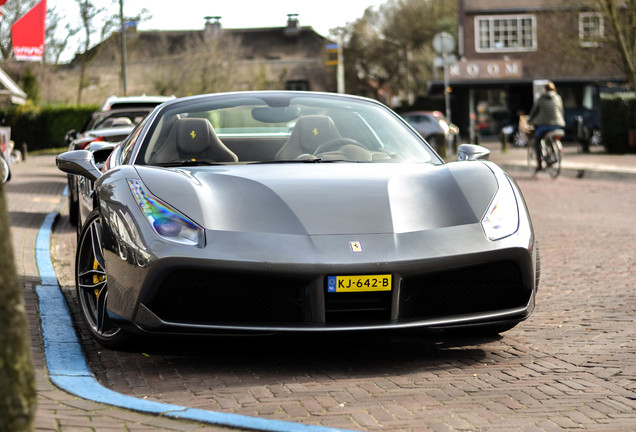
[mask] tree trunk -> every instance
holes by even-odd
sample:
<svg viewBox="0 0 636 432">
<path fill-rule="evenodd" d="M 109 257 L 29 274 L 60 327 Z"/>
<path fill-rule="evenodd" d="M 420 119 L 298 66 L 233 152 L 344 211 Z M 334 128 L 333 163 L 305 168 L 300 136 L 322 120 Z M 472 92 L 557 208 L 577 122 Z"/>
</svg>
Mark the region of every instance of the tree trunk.
<svg viewBox="0 0 636 432">
<path fill-rule="evenodd" d="M 77 97 L 77 103 L 78 107 L 81 104 L 82 100 L 82 93 L 84 86 L 85 76 L 85 72 L 86 68 L 85 61 L 83 58 L 81 61 L 80 70 L 80 74 L 78 90 Z"/>
<path fill-rule="evenodd" d="M 16 271 L 11 243 L 10 224 L 6 206 L 4 185 L 0 184 L 0 431 L 33 431 L 36 403 L 35 381 L 30 346 L 28 325 L 26 316 L 25 305 Z"/>
</svg>

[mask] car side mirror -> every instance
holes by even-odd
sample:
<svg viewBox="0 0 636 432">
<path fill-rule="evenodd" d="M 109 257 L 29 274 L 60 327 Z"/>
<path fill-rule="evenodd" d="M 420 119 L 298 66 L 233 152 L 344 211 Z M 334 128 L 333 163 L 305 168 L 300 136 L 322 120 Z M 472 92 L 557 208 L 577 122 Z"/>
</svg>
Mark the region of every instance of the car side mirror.
<svg viewBox="0 0 636 432">
<path fill-rule="evenodd" d="M 457 161 L 489 160 L 490 150 L 482 146 L 471 144 L 463 144 L 458 147 L 457 154 Z"/>
<path fill-rule="evenodd" d="M 56 157 L 56 164 L 59 169 L 64 172 L 81 176 L 86 178 L 94 182 L 102 176 L 102 174 L 95 163 L 92 152 L 85 150 L 76 150 L 63 153 Z"/>
</svg>

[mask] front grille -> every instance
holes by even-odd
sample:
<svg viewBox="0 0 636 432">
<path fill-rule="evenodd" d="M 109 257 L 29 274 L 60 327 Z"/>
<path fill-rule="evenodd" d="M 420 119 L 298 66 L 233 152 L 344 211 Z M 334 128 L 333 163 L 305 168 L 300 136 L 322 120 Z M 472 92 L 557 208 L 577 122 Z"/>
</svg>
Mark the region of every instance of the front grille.
<svg viewBox="0 0 636 432">
<path fill-rule="evenodd" d="M 255 326 L 308 324 L 316 306 L 308 303 L 314 296 L 310 295 L 310 287 L 315 286 L 315 280 L 299 278 L 192 270 L 180 270 L 169 274 L 160 284 L 156 292 L 144 304 L 161 319 L 169 322 L 208 325 L 251 325 Z M 400 295 L 399 320 L 420 320 L 466 314 L 490 312 L 527 306 L 532 292 L 524 287 L 521 272 L 517 265 L 510 260 L 488 264 L 433 273 L 402 276 Z M 339 325 L 391 322 L 393 292 L 383 292 L 329 293 L 324 286 L 325 322 L 326 326 Z"/>
<path fill-rule="evenodd" d="M 390 320 L 391 306 L 392 295 L 390 291 L 377 292 L 331 293 L 326 292 L 325 297 L 325 307 L 326 323 L 331 324 L 370 321 L 386 321 Z"/>
<path fill-rule="evenodd" d="M 530 298 L 531 292 L 524 288 L 520 270 L 514 262 L 504 261 L 489 264 L 429 274 L 425 274 L 404 278 L 402 284 L 402 298 L 400 318 L 405 319 L 422 319 L 471 313 L 487 312 L 526 306 Z"/>
<path fill-rule="evenodd" d="M 143 303 L 162 320 L 182 323 L 203 324 L 266 323 L 301 322 L 303 318 L 302 295 L 308 282 L 304 280 L 279 278 L 231 273 L 221 273 L 189 270 L 174 272 L 164 279 L 153 298 Z"/>
</svg>

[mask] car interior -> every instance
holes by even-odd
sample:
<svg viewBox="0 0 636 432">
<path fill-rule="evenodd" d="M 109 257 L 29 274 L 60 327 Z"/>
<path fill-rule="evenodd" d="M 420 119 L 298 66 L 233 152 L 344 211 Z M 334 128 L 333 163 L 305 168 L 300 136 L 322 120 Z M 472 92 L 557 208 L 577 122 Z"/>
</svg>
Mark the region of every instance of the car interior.
<svg viewBox="0 0 636 432">
<path fill-rule="evenodd" d="M 239 105 L 198 111 L 165 113 L 158 121 L 142 153 L 143 163 L 160 165 L 175 164 L 179 162 L 220 163 L 254 163 L 306 161 L 319 161 L 382 162 L 404 160 L 414 157 L 419 161 L 429 162 L 432 158 L 419 142 L 409 143 L 413 138 L 409 129 L 394 125 L 395 121 L 381 122 L 376 121 L 373 110 L 366 112 L 347 107 L 295 106 L 269 106 Z M 373 128 L 369 124 L 380 125 Z M 388 123 L 387 128 L 381 125 Z"/>
</svg>

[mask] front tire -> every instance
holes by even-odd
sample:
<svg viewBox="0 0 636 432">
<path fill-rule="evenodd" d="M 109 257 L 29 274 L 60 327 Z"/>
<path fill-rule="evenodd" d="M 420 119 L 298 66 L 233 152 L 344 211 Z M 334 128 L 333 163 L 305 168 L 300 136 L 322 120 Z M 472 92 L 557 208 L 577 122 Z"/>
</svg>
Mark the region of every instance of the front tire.
<svg viewBox="0 0 636 432">
<path fill-rule="evenodd" d="M 5 183 L 9 181 L 11 177 L 11 173 L 9 165 L 3 155 L 0 155 L 0 179 L 2 183 Z"/>
<path fill-rule="evenodd" d="M 71 225 L 76 226 L 78 225 L 79 201 L 77 195 L 76 187 L 73 186 L 75 179 L 68 175 L 67 181 L 68 187 L 68 191 L 69 221 Z M 80 233 L 78 229 L 78 238 Z"/>
<path fill-rule="evenodd" d="M 551 178 L 557 178 L 561 171 L 561 157 L 562 157 L 560 149 L 559 142 L 553 139 L 551 139 L 546 142 L 547 158 L 547 171 Z"/>
<path fill-rule="evenodd" d="M 97 211 L 93 211 L 87 219 L 79 236 L 76 257 L 76 288 L 78 301 L 81 313 L 93 338 L 104 347 L 115 349 L 124 347 L 130 338 L 129 334 L 115 325 L 108 316 L 107 311 L 108 292 L 107 285 L 107 274 L 105 270 L 103 251 L 101 217 Z"/>
<path fill-rule="evenodd" d="M 536 174 L 538 167 L 535 148 L 534 142 L 528 142 L 527 149 L 528 150 L 527 155 L 527 164 L 531 175 L 532 175 Z"/>
<path fill-rule="evenodd" d="M 529 141 L 526 134 L 521 131 L 517 131 L 514 133 L 513 140 L 513 145 L 516 147 L 520 148 L 528 146 Z"/>
</svg>

